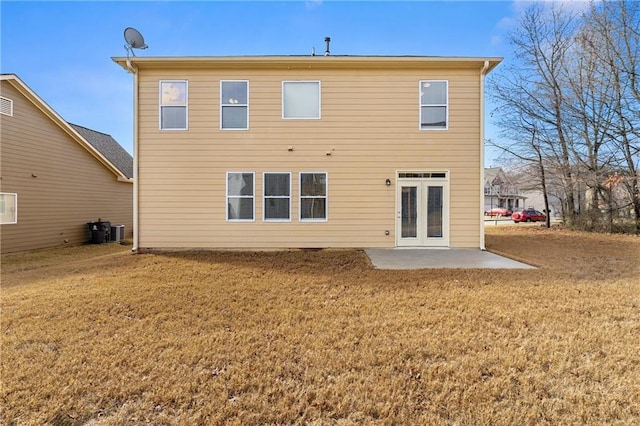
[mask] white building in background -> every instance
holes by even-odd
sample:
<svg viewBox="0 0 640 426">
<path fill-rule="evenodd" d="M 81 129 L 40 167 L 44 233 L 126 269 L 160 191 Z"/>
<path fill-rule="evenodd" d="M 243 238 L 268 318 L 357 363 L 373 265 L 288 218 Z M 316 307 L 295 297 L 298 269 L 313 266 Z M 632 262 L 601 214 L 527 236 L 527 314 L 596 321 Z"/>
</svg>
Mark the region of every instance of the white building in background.
<svg viewBox="0 0 640 426">
<path fill-rule="evenodd" d="M 484 212 L 494 208 L 503 208 L 511 210 L 520 210 L 525 208 L 525 201 L 527 197 L 523 195 L 519 188 L 511 180 L 500 167 L 485 168 L 484 203 Z"/>
</svg>

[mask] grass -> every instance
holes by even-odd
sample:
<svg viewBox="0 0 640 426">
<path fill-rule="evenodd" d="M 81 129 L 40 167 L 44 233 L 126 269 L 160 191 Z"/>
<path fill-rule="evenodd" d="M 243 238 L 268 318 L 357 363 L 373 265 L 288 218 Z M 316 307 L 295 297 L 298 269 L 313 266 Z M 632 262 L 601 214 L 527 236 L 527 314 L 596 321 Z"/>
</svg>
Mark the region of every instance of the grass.
<svg viewBox="0 0 640 426">
<path fill-rule="evenodd" d="M 384 271 L 373 269 L 362 251 L 200 252 L 130 255 L 130 247 L 109 245 L 57 250 L 31 255 L 2 257 L 0 424 L 118 425 L 123 424 L 316 424 L 638 424 L 640 413 L 640 237 L 594 234 L 536 227 L 503 226 L 487 228 L 488 249 L 540 267 L 535 270 L 440 270 Z"/>
</svg>

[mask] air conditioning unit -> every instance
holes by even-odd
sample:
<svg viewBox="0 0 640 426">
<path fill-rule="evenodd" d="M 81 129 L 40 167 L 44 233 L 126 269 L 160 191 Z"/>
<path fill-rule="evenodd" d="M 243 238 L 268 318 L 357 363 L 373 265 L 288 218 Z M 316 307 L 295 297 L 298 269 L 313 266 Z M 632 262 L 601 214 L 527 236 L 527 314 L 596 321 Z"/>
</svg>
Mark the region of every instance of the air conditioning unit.
<svg viewBox="0 0 640 426">
<path fill-rule="evenodd" d="M 123 242 L 125 238 L 124 239 L 124 234 L 125 226 L 123 225 L 112 225 L 110 231 L 111 241 L 119 242 Z"/>
</svg>

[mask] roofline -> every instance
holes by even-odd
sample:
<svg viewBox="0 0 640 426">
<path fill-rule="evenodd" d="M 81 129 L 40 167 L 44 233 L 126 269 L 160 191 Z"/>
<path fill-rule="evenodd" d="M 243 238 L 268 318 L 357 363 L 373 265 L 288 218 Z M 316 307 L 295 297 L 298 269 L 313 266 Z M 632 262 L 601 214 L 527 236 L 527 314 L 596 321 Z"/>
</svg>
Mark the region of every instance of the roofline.
<svg viewBox="0 0 640 426">
<path fill-rule="evenodd" d="M 93 156 L 113 173 L 117 176 L 118 180 L 122 181 L 121 179 L 128 181 L 130 179 L 122 171 L 103 155 L 81 135 L 65 120 L 54 110 L 15 74 L 0 74 L 0 81 L 6 81 L 19 91 L 22 94 L 35 106 L 40 110 Z"/>
<path fill-rule="evenodd" d="M 156 67 L 171 68 L 184 66 L 197 67 L 228 67 L 232 66 L 238 68 L 290 68 L 294 66 L 302 66 L 309 68 L 323 69 L 357 67 L 365 65 L 369 68 L 436 68 L 446 64 L 453 67 L 468 68 L 483 68 L 486 61 L 489 65 L 485 73 L 489 72 L 499 64 L 503 59 L 502 57 L 458 57 L 424 56 L 343 56 L 335 55 L 323 56 L 301 55 L 299 56 L 197 56 L 177 57 L 173 56 L 155 57 L 112 57 L 112 60 L 127 70 L 131 70 L 131 66 L 152 68 Z"/>
</svg>

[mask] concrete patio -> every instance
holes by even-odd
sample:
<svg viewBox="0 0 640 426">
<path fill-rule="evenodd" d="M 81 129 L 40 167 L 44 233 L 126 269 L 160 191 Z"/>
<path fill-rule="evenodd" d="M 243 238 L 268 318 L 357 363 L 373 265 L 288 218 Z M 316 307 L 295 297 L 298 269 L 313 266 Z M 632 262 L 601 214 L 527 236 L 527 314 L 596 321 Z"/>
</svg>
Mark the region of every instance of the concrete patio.
<svg viewBox="0 0 640 426">
<path fill-rule="evenodd" d="M 399 270 L 410 269 L 452 268 L 457 269 L 536 269 L 535 267 L 486 251 L 474 249 L 446 248 L 442 249 L 422 248 L 395 248 L 385 249 L 371 248 L 365 250 L 374 267 L 378 269 L 395 269 Z"/>
</svg>

